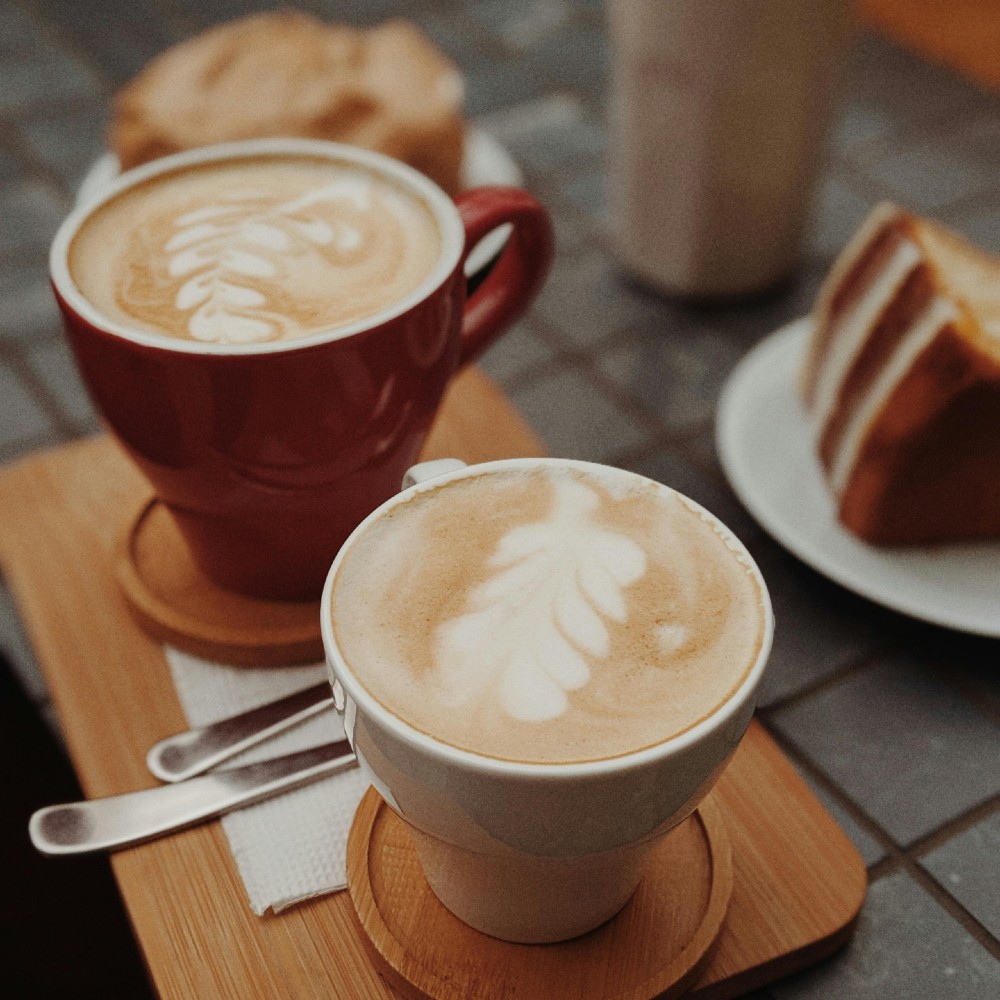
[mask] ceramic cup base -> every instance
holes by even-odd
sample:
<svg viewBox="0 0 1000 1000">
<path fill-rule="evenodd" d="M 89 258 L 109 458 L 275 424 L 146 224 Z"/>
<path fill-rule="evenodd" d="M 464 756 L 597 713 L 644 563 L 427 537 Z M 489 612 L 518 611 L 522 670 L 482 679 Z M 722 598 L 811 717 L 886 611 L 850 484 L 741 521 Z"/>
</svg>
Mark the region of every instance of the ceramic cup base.
<svg viewBox="0 0 1000 1000">
<path fill-rule="evenodd" d="M 606 1000 L 681 996 L 708 958 L 726 916 L 733 885 L 732 856 L 723 817 L 711 796 L 653 849 L 646 874 L 626 906 L 600 927 L 571 940 L 545 945 L 514 944 L 480 933 L 458 919 L 437 899 L 424 876 L 408 827 L 372 789 L 359 806 L 348 841 L 348 884 L 355 914 L 375 962 L 391 984 L 405 996 L 449 1000 L 494 997 L 500 993 L 528 998 L 551 996 L 553 982 L 565 985 L 565 995 Z"/>
<path fill-rule="evenodd" d="M 295 602 L 273 601 L 247 597 L 225 590 L 208 579 L 197 567 L 167 508 L 154 499 L 146 503 L 128 524 L 116 556 L 115 573 L 121 592 L 145 632 L 182 650 L 211 660 L 239 666 L 275 666 L 317 662 L 323 658 L 318 601 Z"/>
</svg>

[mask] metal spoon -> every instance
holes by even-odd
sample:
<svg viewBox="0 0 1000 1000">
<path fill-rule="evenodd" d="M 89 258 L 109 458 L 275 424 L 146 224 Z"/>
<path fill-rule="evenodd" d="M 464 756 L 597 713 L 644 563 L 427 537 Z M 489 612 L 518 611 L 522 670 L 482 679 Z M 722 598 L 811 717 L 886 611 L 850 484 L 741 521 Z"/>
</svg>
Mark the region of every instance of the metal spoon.
<svg viewBox="0 0 1000 1000">
<path fill-rule="evenodd" d="M 301 691 L 201 728 L 190 730 L 169 736 L 153 745 L 146 757 L 148 768 L 154 776 L 165 782 L 178 782 L 202 773 L 240 752 L 253 746 L 334 705 L 330 682 L 325 681 Z"/>
<path fill-rule="evenodd" d="M 333 705 L 342 710 L 342 693 L 337 682 L 324 682 L 250 711 L 242 713 L 209 726 L 172 735 L 155 744 L 147 754 L 147 765 L 154 776 L 166 782 L 178 782 L 204 772 L 239 752 L 257 744 Z M 448 458 L 428 461 L 414 465 L 407 472 L 402 482 L 403 489 L 466 467 L 463 461 Z"/>
<path fill-rule="evenodd" d="M 170 785 L 104 798 L 47 807 L 34 812 L 29 821 L 29 835 L 36 849 L 46 855 L 65 855 L 117 849 L 150 840 L 301 786 L 354 766 L 357 762 L 346 739 L 295 753 Z"/>
</svg>

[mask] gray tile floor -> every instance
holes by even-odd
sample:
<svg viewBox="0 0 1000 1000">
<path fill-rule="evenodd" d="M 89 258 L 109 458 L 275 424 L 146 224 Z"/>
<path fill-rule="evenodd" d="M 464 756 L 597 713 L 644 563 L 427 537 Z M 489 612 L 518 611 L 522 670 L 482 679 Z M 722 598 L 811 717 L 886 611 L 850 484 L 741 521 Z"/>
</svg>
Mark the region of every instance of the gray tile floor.
<svg viewBox="0 0 1000 1000">
<path fill-rule="evenodd" d="M 834 959 L 758 994 L 770 1000 L 920 998 L 995 999 L 1000 987 L 1000 642 L 959 636 L 902 618 L 839 589 L 788 555 L 763 533 L 729 490 L 714 453 L 714 405 L 730 369 L 755 342 L 806 310 L 829 260 L 874 203 L 887 196 L 939 217 L 996 252 L 1000 244 L 1000 99 L 863 31 L 851 54 L 844 111 L 834 132 L 803 264 L 794 281 L 773 296 L 747 304 L 695 309 L 660 299 L 625 281 L 607 248 L 604 95 L 608 49 L 601 0 L 421 0 L 415 3 L 311 0 L 299 5 L 330 18 L 369 24 L 402 11 L 419 22 L 457 61 L 468 78 L 469 109 L 476 122 L 507 146 L 555 217 L 560 249 L 552 278 L 533 311 L 482 361 L 555 453 L 623 465 L 673 484 L 718 513 L 745 539 L 764 569 L 778 608 L 779 630 L 759 715 L 857 845 L 870 868 L 872 887 L 853 943 Z M 118 86 L 167 45 L 210 24 L 268 4 L 230 0 L 9 0 L 0 6 L 0 463 L 99 428 L 67 353 L 46 279 L 46 249 L 84 171 L 102 151 L 110 97 Z M 0 640 L 40 710 L 51 716 L 47 695 L 9 593 L 0 591 Z"/>
</svg>

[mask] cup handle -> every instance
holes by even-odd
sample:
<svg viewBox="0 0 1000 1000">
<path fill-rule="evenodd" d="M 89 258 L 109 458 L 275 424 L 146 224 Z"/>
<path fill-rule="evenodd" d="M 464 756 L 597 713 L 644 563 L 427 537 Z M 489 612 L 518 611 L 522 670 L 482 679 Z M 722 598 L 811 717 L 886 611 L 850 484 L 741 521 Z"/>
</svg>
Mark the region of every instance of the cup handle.
<svg viewBox="0 0 1000 1000">
<path fill-rule="evenodd" d="M 510 187 L 482 187 L 465 192 L 456 198 L 456 204 L 466 232 L 466 240 L 461 264 L 481 239 L 497 227 L 510 222 L 512 229 L 503 251 L 486 278 L 466 302 L 463 317 L 459 367 L 471 361 L 526 310 L 540 289 L 548 273 L 554 253 L 554 233 L 548 213 L 536 199 L 521 189 Z"/>
<path fill-rule="evenodd" d="M 402 481 L 401 489 L 406 489 L 412 486 L 466 467 L 466 463 L 459 459 L 444 459 L 432 460 L 416 464 L 407 471 Z"/>
</svg>

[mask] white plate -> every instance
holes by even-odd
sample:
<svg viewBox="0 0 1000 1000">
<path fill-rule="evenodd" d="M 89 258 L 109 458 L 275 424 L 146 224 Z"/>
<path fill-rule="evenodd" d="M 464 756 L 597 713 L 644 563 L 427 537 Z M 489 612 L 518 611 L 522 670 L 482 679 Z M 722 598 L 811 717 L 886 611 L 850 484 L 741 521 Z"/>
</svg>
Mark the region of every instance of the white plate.
<svg viewBox="0 0 1000 1000">
<path fill-rule="evenodd" d="M 880 548 L 866 544 L 846 531 L 836 519 L 834 506 L 820 468 L 795 386 L 810 322 L 805 317 L 776 332 L 747 355 L 730 376 L 719 402 L 716 431 L 719 459 L 735 492 L 762 527 L 793 554 L 836 582 L 878 603 L 924 621 L 983 636 L 1000 637 L 1000 543 L 981 543 L 913 548 Z"/>
<path fill-rule="evenodd" d="M 517 164 L 502 145 L 493 137 L 479 129 L 472 127 L 467 132 L 461 172 L 462 187 L 466 189 L 483 185 L 523 186 L 523 176 Z M 91 166 L 80 183 L 77 193 L 77 205 L 82 204 L 99 195 L 120 173 L 120 166 L 114 154 L 109 152 L 100 156 Z M 509 226 L 503 226 L 487 235 L 471 252 L 466 263 L 466 274 L 471 275 L 487 264 L 502 248 L 509 232 Z"/>
</svg>

